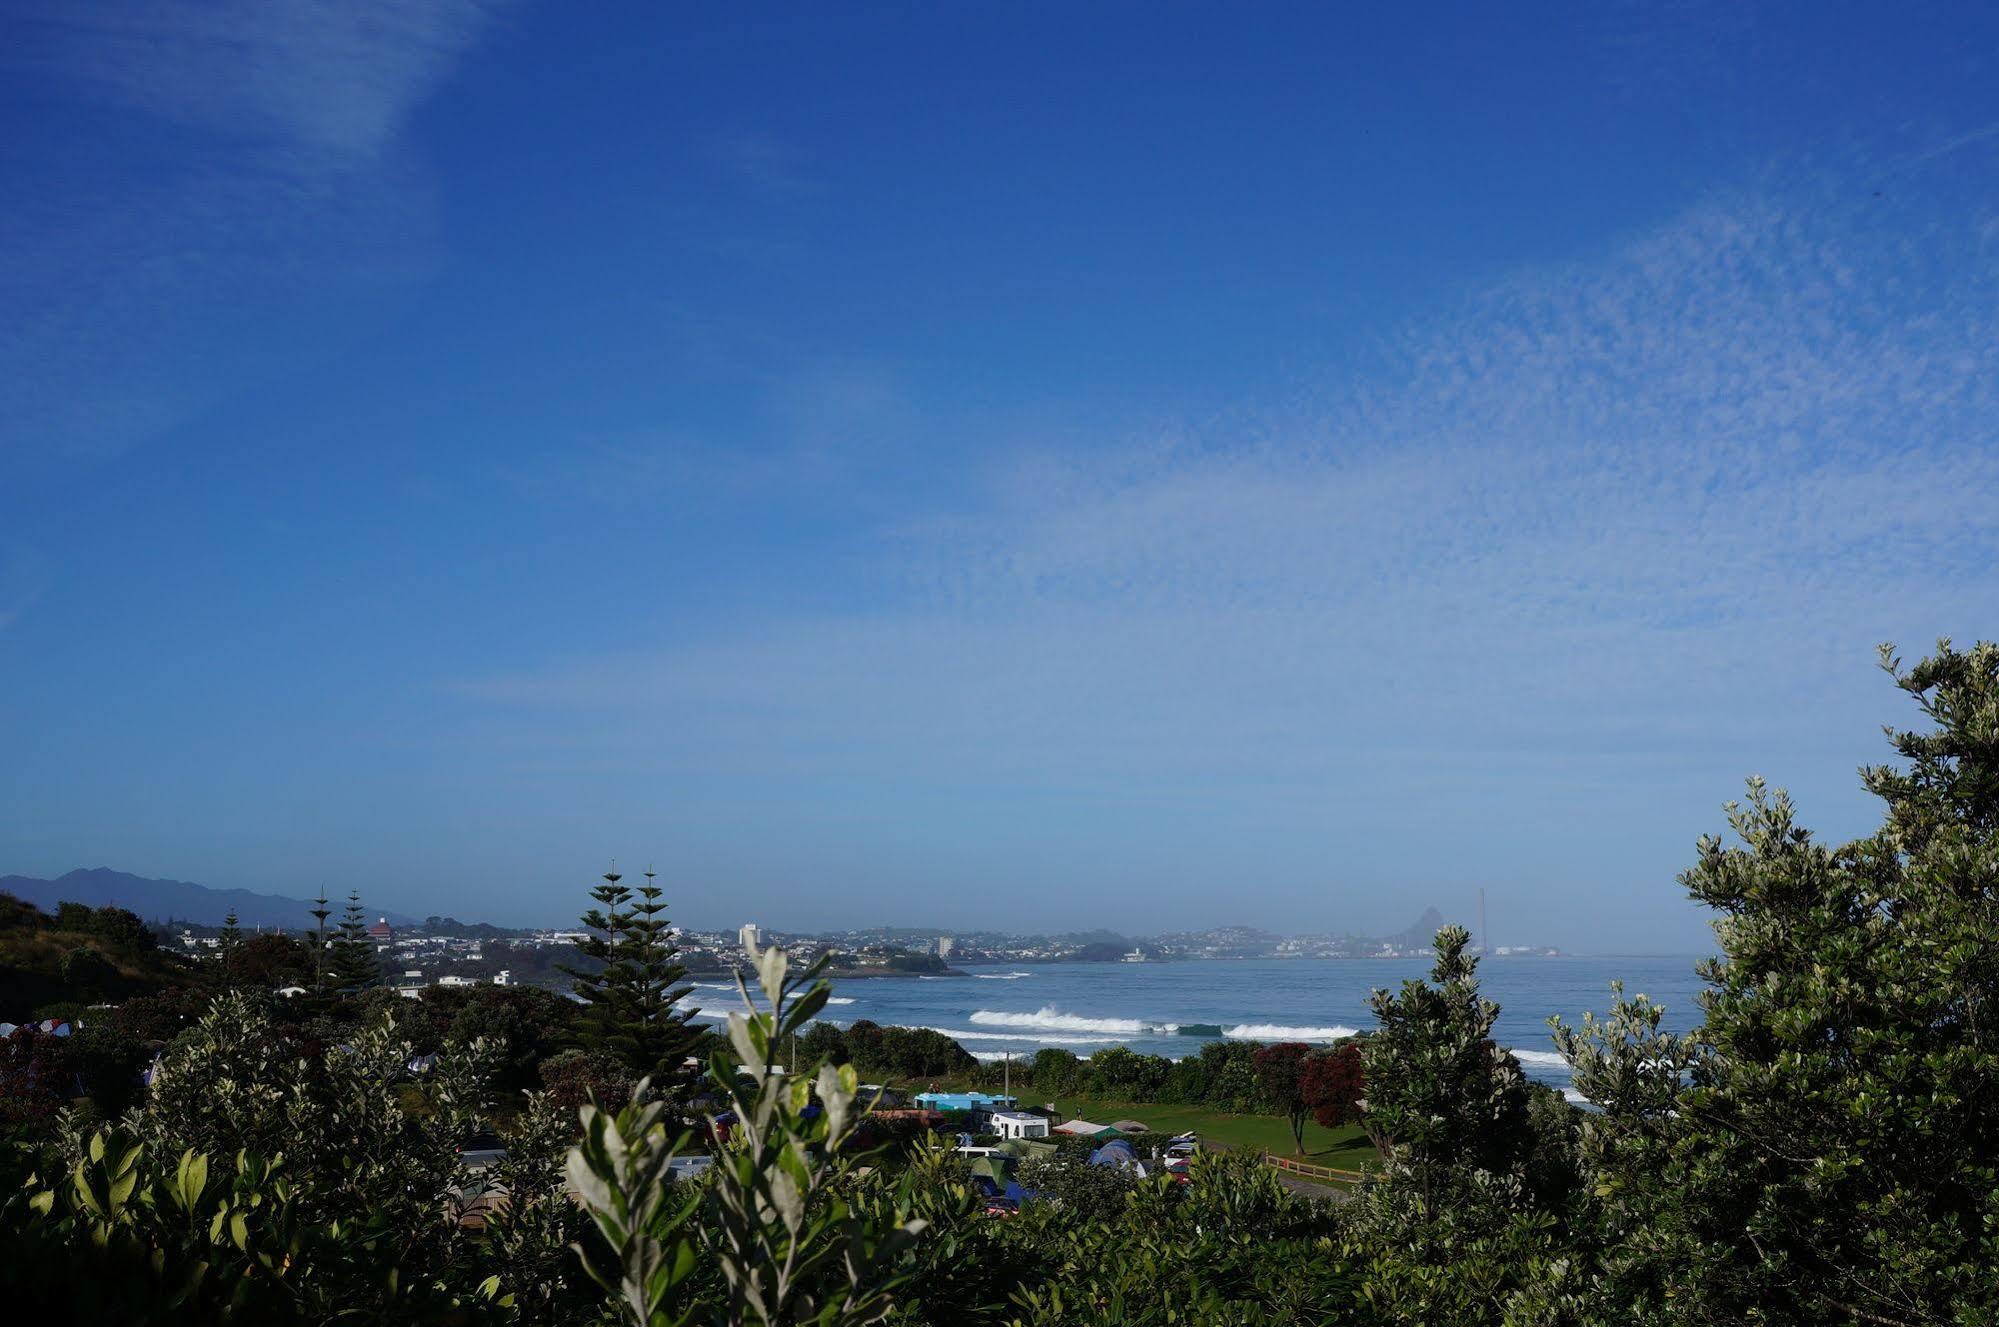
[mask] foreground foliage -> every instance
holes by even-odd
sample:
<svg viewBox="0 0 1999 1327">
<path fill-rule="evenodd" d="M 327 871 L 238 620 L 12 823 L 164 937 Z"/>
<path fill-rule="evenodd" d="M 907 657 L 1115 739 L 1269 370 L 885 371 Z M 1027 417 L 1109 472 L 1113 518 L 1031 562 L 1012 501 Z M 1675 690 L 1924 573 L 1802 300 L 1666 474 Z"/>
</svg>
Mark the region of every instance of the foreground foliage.
<svg viewBox="0 0 1999 1327">
<path fill-rule="evenodd" d="M 1599 1303 L 1626 1306 L 1636 1322 L 1872 1323 L 1887 1327 L 1999 1321 L 1999 1022 L 1993 1018 L 1999 987 L 1999 646 L 1958 651 L 1943 642 L 1936 656 L 1905 672 L 1885 649 L 1882 663 L 1936 727 L 1890 735 L 1904 766 L 1864 769 L 1863 781 L 1885 804 L 1884 826 L 1870 838 L 1829 848 L 1797 824 L 1791 800 L 1752 781 L 1747 803 L 1729 811 L 1739 846 L 1705 838 L 1684 884 L 1717 912 L 1722 956 L 1706 965 L 1705 1025 L 1694 1038 L 1663 1037 L 1646 1002 L 1621 1003 L 1608 1021 L 1561 1034 L 1581 1087 L 1606 1108 L 1581 1126 L 1585 1163 L 1597 1176 L 1593 1217 L 1604 1264 Z"/>
<path fill-rule="evenodd" d="M 810 1027 L 828 988 L 770 950 L 696 1096 L 624 1078 L 679 1041 L 668 979 L 651 1005 L 610 994 L 592 1010 L 597 1051 L 541 1060 L 511 1044 L 539 1024 L 529 1000 L 443 1014 L 361 994 L 339 1008 L 371 1014 L 363 1023 L 231 992 L 187 1015 L 170 1000 L 134 1001 L 106 1024 L 122 1036 L 173 1039 L 142 1099 L 113 1121 L 59 1106 L 54 1082 L 89 1079 L 82 1050 L 23 1038 L 0 1075 L 24 1131 L 0 1213 L 0 1290 L 38 1322 L 849 1324 L 948 1327 L 1590 1324 L 1922 1327 L 1999 1322 L 1999 1029 L 1999 647 L 1948 646 L 1911 670 L 1883 661 L 1934 726 L 1890 736 L 1902 764 L 1862 772 L 1886 810 L 1878 832 L 1841 848 L 1819 844 L 1760 782 L 1729 816 L 1740 843 L 1705 838 L 1683 883 L 1720 916 L 1699 1031 L 1672 1035 L 1657 1004 L 1616 991 L 1608 1013 L 1553 1030 L 1593 1111 L 1533 1086 L 1491 1037 L 1494 1018 L 1460 928 L 1441 931 L 1431 978 L 1375 995 L 1376 1033 L 1326 1058 L 1291 1047 L 1215 1051 L 1166 1068 L 1129 1052 L 1037 1057 L 1029 1072 L 1216 1101 L 1278 1100 L 1297 1128 L 1306 1111 L 1359 1118 L 1383 1152 L 1382 1175 L 1334 1203 L 1292 1193 L 1254 1156 L 1200 1156 L 1185 1185 L 1060 1153 L 1019 1172 L 1036 1194 L 1012 1216 L 992 1215 L 960 1158 L 920 1139 L 899 1153 L 861 1152 L 854 1049 L 887 1056 L 888 1037 L 831 1037 Z M 455 1147 L 537 1063 L 551 1090 L 519 1096 L 503 1162 L 479 1175 L 460 1165 Z M 710 1153 L 706 1176 L 675 1178 L 676 1158 Z M 671 953 L 631 950 L 625 959 L 664 975 Z M 893 1053 L 926 1058 L 938 1048 L 905 1039 Z M 125 1061 L 99 1047 L 107 1083 Z M 651 944 L 624 919 L 608 930 Z"/>
</svg>

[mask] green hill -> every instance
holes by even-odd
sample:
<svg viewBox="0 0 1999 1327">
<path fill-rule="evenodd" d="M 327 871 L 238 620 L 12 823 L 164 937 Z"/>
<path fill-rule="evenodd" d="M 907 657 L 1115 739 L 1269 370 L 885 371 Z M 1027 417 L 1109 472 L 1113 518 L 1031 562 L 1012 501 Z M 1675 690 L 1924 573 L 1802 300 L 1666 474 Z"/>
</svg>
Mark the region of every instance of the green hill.
<svg viewBox="0 0 1999 1327">
<path fill-rule="evenodd" d="M 122 908 L 91 908 L 70 903 L 54 916 L 12 895 L 0 892 L 0 1021 L 24 1022 L 49 1006 L 116 1002 L 190 981 L 194 973 L 189 961 L 156 948 L 151 931 L 132 913 Z"/>
</svg>

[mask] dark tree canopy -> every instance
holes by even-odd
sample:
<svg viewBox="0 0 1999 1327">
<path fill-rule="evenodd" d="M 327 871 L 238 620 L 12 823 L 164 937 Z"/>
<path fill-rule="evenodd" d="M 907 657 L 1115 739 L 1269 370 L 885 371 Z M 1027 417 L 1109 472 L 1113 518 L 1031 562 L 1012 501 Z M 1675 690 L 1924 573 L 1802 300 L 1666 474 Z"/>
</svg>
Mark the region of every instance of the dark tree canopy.
<svg viewBox="0 0 1999 1327">
<path fill-rule="evenodd" d="M 1300 1068 L 1300 1089 L 1304 1104 L 1318 1123 L 1327 1128 L 1339 1128 L 1360 1119 L 1362 1101 L 1366 1094 L 1366 1081 L 1362 1050 L 1358 1042 L 1350 1040 L 1330 1049 L 1312 1052 Z"/>
<path fill-rule="evenodd" d="M 1493 1173 L 1510 1170 L 1524 1150 L 1527 1131 L 1525 1078 L 1513 1057 L 1490 1039 L 1499 1006 L 1481 997 L 1475 975 L 1477 960 L 1466 954 L 1470 933 L 1458 925 L 1439 930 L 1430 982 L 1406 981 L 1398 995 L 1377 989 L 1371 1001 L 1380 1029 L 1366 1040 L 1362 1054 L 1368 1091 L 1364 1124 L 1378 1145 L 1418 1172 L 1469 1164 Z"/>
<path fill-rule="evenodd" d="M 307 983 L 314 975 L 314 958 L 307 945 L 292 937 L 272 932 L 250 936 L 221 959 L 225 978 L 232 984 L 261 987 L 268 990 Z"/>
<path fill-rule="evenodd" d="M 582 962 L 561 969 L 573 978 L 572 990 L 589 1006 L 582 1033 L 589 1046 L 617 1055 L 637 1077 L 650 1077 L 661 1087 L 689 1080 L 682 1062 L 704 1042 L 703 1030 L 690 1026 L 693 1009 L 682 1005 L 692 988 L 687 985 L 660 888 L 653 884 L 654 872 L 645 872 L 647 884 L 635 890 L 621 884 L 621 875 L 612 870 L 590 896 L 598 905 L 580 919 L 591 934 L 575 945 Z"/>
<path fill-rule="evenodd" d="M 328 960 L 329 976 L 334 989 L 351 994 L 377 986 L 381 981 L 381 967 L 375 943 L 369 935 L 358 891 L 350 893 L 338 931 L 331 943 Z"/>
<path fill-rule="evenodd" d="M 1297 1151 L 1303 1152 L 1303 1131 L 1310 1109 L 1303 1090 L 1302 1073 L 1312 1049 L 1307 1043 L 1285 1042 L 1259 1048 L 1255 1054 L 1257 1080 L 1264 1101 L 1284 1116 L 1289 1124 Z"/>
<path fill-rule="evenodd" d="M 1605 1108 L 1581 1124 L 1585 1160 L 1602 1173 L 1601 1235 L 1612 1249 L 1641 1238 L 1655 1256 L 1607 1258 L 1616 1302 L 1674 1308 L 1701 1321 L 1912 1323 L 1992 1321 L 1999 1304 L 1999 1040 L 1999 668 L 1999 647 L 1984 643 L 1960 652 L 1947 643 L 1906 673 L 1884 648 L 1883 665 L 1934 726 L 1888 736 L 1902 764 L 1863 769 L 1863 783 L 1885 803 L 1880 830 L 1843 848 L 1823 845 L 1796 822 L 1791 799 L 1752 780 L 1746 803 L 1728 809 L 1737 844 L 1704 837 L 1683 884 L 1716 912 L 1720 957 L 1704 965 L 1706 1026 L 1693 1039 L 1664 1036 L 1649 1001 L 1621 1002 L 1609 1022 L 1559 1032 L 1582 1089 Z"/>
</svg>

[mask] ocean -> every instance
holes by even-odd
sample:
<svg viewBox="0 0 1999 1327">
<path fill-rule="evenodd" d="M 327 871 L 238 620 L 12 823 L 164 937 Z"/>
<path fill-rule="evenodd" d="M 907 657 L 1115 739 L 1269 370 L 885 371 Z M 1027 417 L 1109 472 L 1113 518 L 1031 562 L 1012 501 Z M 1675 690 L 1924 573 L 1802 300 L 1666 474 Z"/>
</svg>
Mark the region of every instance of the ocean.
<svg viewBox="0 0 1999 1327">
<path fill-rule="evenodd" d="M 1175 1058 L 1192 1053 L 1207 1039 L 1330 1041 L 1373 1027 L 1369 992 L 1428 975 L 1429 959 L 1207 960 L 1134 963 L 1056 963 L 967 968 L 965 977 L 863 978 L 835 983 L 833 1001 L 821 1016 L 842 1026 L 857 1019 L 943 1031 L 980 1059 L 1024 1058 L 1043 1047 L 1058 1046 L 1082 1055 L 1113 1045 Z M 1573 1025 L 1585 1011 L 1605 1012 L 1611 1003 L 1610 982 L 1621 978 L 1628 994 L 1643 993 L 1664 1004 L 1666 1028 L 1683 1032 L 1697 1025 L 1695 957 L 1492 958 L 1479 964 L 1483 995 L 1501 1005 L 1494 1038 L 1513 1052 L 1530 1078 L 1568 1089 L 1568 1068 L 1553 1047 L 1546 1020 L 1557 1013 Z M 709 1017 L 723 1017 L 736 1001 L 734 986 L 702 978 L 694 994 Z"/>
</svg>

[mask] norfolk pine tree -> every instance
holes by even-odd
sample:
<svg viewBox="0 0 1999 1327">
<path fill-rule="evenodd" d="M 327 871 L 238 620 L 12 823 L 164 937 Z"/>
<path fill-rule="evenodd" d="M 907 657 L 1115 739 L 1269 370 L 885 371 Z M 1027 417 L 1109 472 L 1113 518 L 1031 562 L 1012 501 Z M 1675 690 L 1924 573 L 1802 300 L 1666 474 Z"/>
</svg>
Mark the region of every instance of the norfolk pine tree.
<svg viewBox="0 0 1999 1327">
<path fill-rule="evenodd" d="M 598 905 L 580 918 L 592 934 L 576 945 L 579 955 L 602 965 L 597 971 L 578 964 L 561 968 L 574 978 L 573 989 L 590 1007 L 585 1036 L 591 1047 L 615 1054 L 638 1076 L 649 1077 L 661 1088 L 686 1079 L 682 1061 L 701 1041 L 701 1032 L 688 1026 L 691 1012 L 678 1007 L 691 988 L 682 984 L 687 970 L 677 961 L 678 949 L 665 916 L 662 890 L 652 884 L 654 873 L 646 872 L 647 884 L 635 892 L 621 883 L 621 874 L 611 870 L 591 895 Z"/>
<path fill-rule="evenodd" d="M 592 889 L 591 898 L 598 904 L 579 918 L 589 934 L 575 943 L 577 954 L 585 963 L 559 965 L 560 970 L 573 978 L 572 990 L 588 1006 L 585 1040 L 595 1049 L 607 1049 L 625 1016 L 618 1007 L 629 987 L 622 951 L 632 890 L 620 884 L 621 875 L 614 870 L 603 875 L 604 883 Z"/>
<path fill-rule="evenodd" d="M 312 935 L 314 991 L 323 991 L 326 984 L 326 967 L 328 955 L 328 940 L 326 930 L 326 920 L 332 914 L 322 887 L 309 914 L 316 920 Z"/>
<path fill-rule="evenodd" d="M 381 982 L 381 967 L 373 940 L 368 935 L 358 891 L 352 891 L 332 947 L 330 962 L 330 972 L 335 990 L 351 992 L 372 988 Z"/>
<path fill-rule="evenodd" d="M 679 951 L 667 916 L 662 890 L 654 884 L 655 872 L 644 872 L 647 883 L 637 889 L 625 930 L 629 970 L 635 975 L 630 994 L 634 1016 L 620 1041 L 629 1048 L 629 1062 L 636 1073 L 651 1075 L 658 1084 L 682 1082 L 691 1076 L 682 1064 L 702 1041 L 702 1031 L 689 1026 L 693 1010 L 679 1007 L 692 988 L 684 983 L 688 971 L 678 960 Z"/>
</svg>

